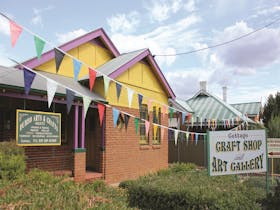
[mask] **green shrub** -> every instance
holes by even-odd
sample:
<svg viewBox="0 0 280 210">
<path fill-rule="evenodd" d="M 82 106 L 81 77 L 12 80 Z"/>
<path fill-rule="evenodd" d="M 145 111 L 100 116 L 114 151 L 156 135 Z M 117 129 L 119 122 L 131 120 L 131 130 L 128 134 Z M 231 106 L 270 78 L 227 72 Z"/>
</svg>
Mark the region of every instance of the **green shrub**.
<svg viewBox="0 0 280 210">
<path fill-rule="evenodd" d="M 25 160 L 24 149 L 16 145 L 14 141 L 10 142 L 1 142 L 0 145 L 0 179 L 4 179 L 11 180 L 18 178 L 20 176 L 25 173 L 26 163 L 25 165 Z"/>
<path fill-rule="evenodd" d="M 274 190 L 274 193 L 270 193 L 268 194 L 266 199 L 263 200 L 263 207 L 266 209 L 272 210 L 276 210 L 279 209 L 280 205 L 280 182 L 279 180 L 275 180 L 277 181 L 277 185 Z"/>
<path fill-rule="evenodd" d="M 237 176 L 226 176 L 208 177 L 206 170 L 192 170 L 194 169 L 193 165 L 183 164 L 177 164 L 170 166 L 169 173 L 161 173 L 140 178 L 135 181 L 131 181 L 120 184 L 128 189 L 129 205 L 143 209 L 260 209 L 260 204 L 257 202 L 263 195 L 256 193 L 255 189 L 248 188 Z"/>
</svg>

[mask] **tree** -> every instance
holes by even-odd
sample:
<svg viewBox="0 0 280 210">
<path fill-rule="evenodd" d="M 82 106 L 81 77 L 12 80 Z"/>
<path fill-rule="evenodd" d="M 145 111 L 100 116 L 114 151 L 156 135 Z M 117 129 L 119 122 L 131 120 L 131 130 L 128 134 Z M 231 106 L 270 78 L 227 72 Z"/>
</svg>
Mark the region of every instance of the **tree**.
<svg viewBox="0 0 280 210">
<path fill-rule="evenodd" d="M 266 128 L 267 128 L 269 133 L 268 132 L 269 137 L 280 137 L 280 96 L 280 92 L 275 93 L 275 97 L 272 95 L 269 96 L 267 102 L 264 107 L 263 118 L 264 123 Z"/>
</svg>

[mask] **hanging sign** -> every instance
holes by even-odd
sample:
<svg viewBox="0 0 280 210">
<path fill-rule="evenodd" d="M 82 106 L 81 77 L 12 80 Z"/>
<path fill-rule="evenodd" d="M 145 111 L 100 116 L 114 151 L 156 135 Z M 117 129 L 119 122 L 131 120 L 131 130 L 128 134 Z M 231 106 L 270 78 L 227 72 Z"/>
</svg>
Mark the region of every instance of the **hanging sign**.
<svg viewBox="0 0 280 210">
<path fill-rule="evenodd" d="M 42 146 L 61 145 L 61 113 L 43 112 L 24 110 L 19 110 L 18 108 L 16 118 L 17 118 L 16 123 L 16 139 L 17 145 L 22 146 Z"/>
<path fill-rule="evenodd" d="M 265 172 L 267 169 L 267 160 L 266 139 L 265 130 L 245 130 L 241 131 L 212 131 L 208 133 L 209 137 L 208 144 L 208 173 L 210 176 L 221 175 L 235 174 L 248 173 L 254 173 Z"/>
</svg>

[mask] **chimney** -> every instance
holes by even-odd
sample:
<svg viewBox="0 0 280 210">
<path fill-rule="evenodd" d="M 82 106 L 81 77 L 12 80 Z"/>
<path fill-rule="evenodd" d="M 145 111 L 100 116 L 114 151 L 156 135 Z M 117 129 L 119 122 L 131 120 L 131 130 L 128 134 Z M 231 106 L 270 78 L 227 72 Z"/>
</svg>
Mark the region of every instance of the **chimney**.
<svg viewBox="0 0 280 210">
<path fill-rule="evenodd" d="M 205 81 L 200 81 L 200 89 L 201 91 L 205 91 L 206 93 L 206 88 L 207 82 Z"/>
<path fill-rule="evenodd" d="M 227 102 L 227 87 L 225 86 L 222 87 L 223 93 L 223 101 L 226 102 Z"/>
</svg>

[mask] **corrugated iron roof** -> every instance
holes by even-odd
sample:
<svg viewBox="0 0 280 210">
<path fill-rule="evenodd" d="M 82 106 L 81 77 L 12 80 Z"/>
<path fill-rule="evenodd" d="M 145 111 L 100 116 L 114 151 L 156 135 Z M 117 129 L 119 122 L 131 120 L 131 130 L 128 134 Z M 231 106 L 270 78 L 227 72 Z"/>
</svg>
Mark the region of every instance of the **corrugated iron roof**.
<svg viewBox="0 0 280 210">
<path fill-rule="evenodd" d="M 219 120 L 230 119 L 238 117 L 242 120 L 254 123 L 254 122 L 245 116 L 239 111 L 233 107 L 217 97 L 207 92 L 203 91 L 199 91 L 195 96 L 185 102 L 192 108 L 193 112 L 194 110 L 194 115 L 201 118 L 205 119 L 214 119 Z"/>
<path fill-rule="evenodd" d="M 70 88 L 76 92 L 80 93 L 82 95 L 76 95 L 79 96 L 87 96 L 97 101 L 104 101 L 106 100 L 99 95 L 93 92 L 90 92 L 89 88 L 85 87 L 78 82 L 73 79 L 74 78 L 66 77 L 61 75 L 49 73 L 43 71 L 39 71 L 37 72 L 43 75 L 49 79 L 51 79 L 58 83 L 58 87 L 57 88 L 56 93 L 65 94 L 66 94 L 66 89 L 60 85 L 62 85 Z M 24 80 L 23 71 L 16 68 L 0 66 L 0 84 L 5 85 L 24 88 Z M 46 79 L 38 74 L 35 77 L 31 87 L 31 90 L 47 91 L 46 84 Z"/>
<path fill-rule="evenodd" d="M 250 103 L 245 103 L 231 104 L 232 106 L 244 114 L 251 115 L 259 115 L 259 114 L 261 110 L 261 102 L 248 102 Z"/>
<path fill-rule="evenodd" d="M 173 104 L 172 105 L 172 107 L 173 107 L 177 110 L 183 112 L 187 112 L 185 113 L 189 112 L 192 113 L 194 112 L 190 106 L 184 101 L 179 99 L 169 99 L 169 103 Z"/>
</svg>

